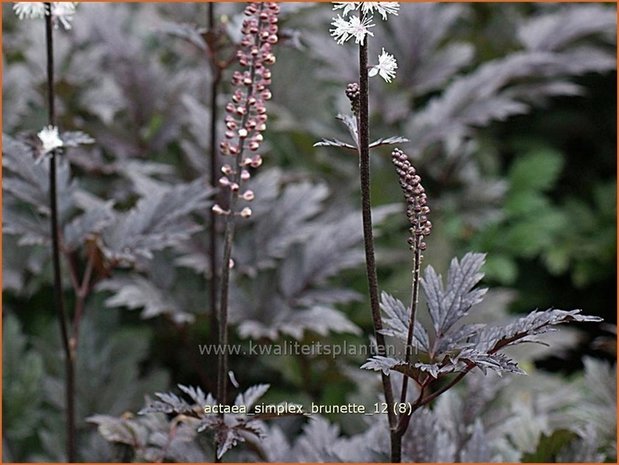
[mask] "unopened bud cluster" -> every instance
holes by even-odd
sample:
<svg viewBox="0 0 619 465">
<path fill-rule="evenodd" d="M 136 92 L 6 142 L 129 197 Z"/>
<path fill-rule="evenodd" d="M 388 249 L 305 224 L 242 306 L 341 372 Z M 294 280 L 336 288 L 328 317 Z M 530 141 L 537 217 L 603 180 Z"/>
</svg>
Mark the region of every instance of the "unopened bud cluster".
<svg viewBox="0 0 619 465">
<path fill-rule="evenodd" d="M 275 63 L 275 57 L 271 49 L 278 41 L 278 16 L 280 8 L 278 4 L 273 2 L 252 2 L 245 9 L 245 18 L 242 25 L 242 37 L 237 55 L 238 62 L 243 69 L 234 73 L 232 78 L 233 90 L 231 101 L 225 106 L 226 112 L 225 123 L 226 127 L 225 138 L 220 144 L 221 153 L 234 159 L 233 163 L 225 163 L 222 167 L 222 176 L 219 180 L 220 187 L 229 189 L 233 195 L 248 202 L 254 200 L 254 193 L 250 190 L 243 190 L 243 186 L 251 177 L 250 168 L 258 168 L 262 163 L 262 158 L 257 152 L 261 145 L 267 121 L 266 101 L 271 100 L 271 71 L 269 67 Z M 244 218 L 249 218 L 253 212 L 248 206 L 237 212 L 231 212 L 215 204 L 212 211 L 221 215 L 229 215 L 233 213 Z"/>
<path fill-rule="evenodd" d="M 349 83 L 345 91 L 346 95 L 350 101 L 351 105 L 351 110 L 355 116 L 359 116 L 360 94 L 360 88 L 358 83 Z"/>
<path fill-rule="evenodd" d="M 423 239 L 431 233 L 432 225 L 428 218 L 431 209 L 427 205 L 427 198 L 424 187 L 422 186 L 420 177 L 410 162 L 407 155 L 398 149 L 394 149 L 392 153 L 392 160 L 396 170 L 399 179 L 399 183 L 403 191 L 407 206 L 407 217 L 411 225 L 410 231 L 411 235 L 408 242 L 412 250 L 425 250 L 427 246 Z"/>
</svg>

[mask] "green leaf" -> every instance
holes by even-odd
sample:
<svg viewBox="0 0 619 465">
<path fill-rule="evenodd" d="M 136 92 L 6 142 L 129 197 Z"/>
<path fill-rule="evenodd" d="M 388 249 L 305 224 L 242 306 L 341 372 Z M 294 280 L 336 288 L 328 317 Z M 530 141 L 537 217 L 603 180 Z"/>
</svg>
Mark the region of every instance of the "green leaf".
<svg viewBox="0 0 619 465">
<path fill-rule="evenodd" d="M 555 462 L 558 453 L 565 447 L 569 445 L 571 441 L 575 440 L 577 437 L 576 433 L 562 429 L 554 431 L 551 435 L 542 435 L 535 451 L 531 453 L 527 453 L 523 455 L 522 462 L 527 463 L 542 463 Z"/>
<path fill-rule="evenodd" d="M 561 154 L 548 148 L 544 148 L 527 154 L 516 160 L 510 171 L 509 176 L 511 183 L 511 191 L 533 190 L 546 191 L 554 185 L 563 167 L 564 162 Z"/>
<path fill-rule="evenodd" d="M 517 277 L 518 270 L 515 261 L 506 255 L 494 254 L 489 256 L 488 257 L 484 269 L 486 273 L 486 277 L 489 279 L 494 279 L 503 285 L 509 285 L 514 283 Z"/>
<path fill-rule="evenodd" d="M 538 211 L 548 208 L 548 201 L 546 197 L 534 190 L 523 190 L 525 191 L 510 192 L 504 203 L 504 208 L 507 213 L 511 215 L 518 216 L 534 214 Z"/>
</svg>

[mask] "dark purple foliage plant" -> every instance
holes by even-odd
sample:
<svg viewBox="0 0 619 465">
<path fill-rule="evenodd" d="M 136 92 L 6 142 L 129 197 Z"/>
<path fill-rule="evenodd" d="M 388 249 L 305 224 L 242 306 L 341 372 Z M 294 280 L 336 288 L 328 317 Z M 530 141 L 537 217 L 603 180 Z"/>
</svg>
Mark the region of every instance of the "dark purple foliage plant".
<svg viewBox="0 0 619 465">
<path fill-rule="evenodd" d="M 476 44 L 463 33 L 472 14 L 470 5 L 384 2 L 333 2 L 331 11 L 319 4 L 269 2 L 188 4 L 78 4 L 74 2 L 23 2 L 12 5 L 14 17 L 28 21 L 28 32 L 17 25 L 6 34 L 3 144 L 4 330 L 4 457 L 6 461 L 282 462 L 384 462 L 599 461 L 615 459 L 615 370 L 597 359 L 584 358 L 584 374 L 567 379 L 535 370 L 536 351 L 557 352 L 577 339 L 571 328 L 554 335 L 557 325 L 603 321 L 578 309 L 545 309 L 514 317 L 508 310 L 512 291 L 486 288 L 484 277 L 493 253 L 441 251 L 446 204 L 460 211 L 471 232 L 499 217 L 506 190 L 503 180 L 485 177 L 476 154 L 484 142 L 477 131 L 496 122 L 524 115 L 556 98 L 583 94 L 574 78 L 614 70 L 615 11 L 602 5 L 537 6 L 496 34 L 505 54 L 475 57 Z M 270 354 L 275 347 L 321 343 L 337 349 L 351 341 L 372 349 L 362 355 Z M 330 413 L 308 414 L 309 405 L 333 407 L 344 400 L 373 409 L 374 414 L 352 418 Z M 54 307 L 54 330 L 47 328 L 44 312 L 29 320 L 35 306 Z M 405 290 L 395 288 L 383 268 L 408 277 Z M 257 347 L 260 355 L 247 357 L 231 348 Z M 332 128 L 327 114 L 344 107 Z M 458 197 L 436 187 L 458 185 Z M 403 135 L 375 137 L 394 128 Z M 399 245 L 385 247 L 382 234 Z M 295 408 L 268 412 L 264 406 Z"/>
</svg>

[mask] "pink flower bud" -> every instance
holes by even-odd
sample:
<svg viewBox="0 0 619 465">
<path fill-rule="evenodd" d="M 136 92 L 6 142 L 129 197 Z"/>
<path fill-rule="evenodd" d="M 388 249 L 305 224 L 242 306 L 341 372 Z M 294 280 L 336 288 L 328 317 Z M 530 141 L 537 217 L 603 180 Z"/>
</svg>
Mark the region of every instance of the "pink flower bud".
<svg viewBox="0 0 619 465">
<path fill-rule="evenodd" d="M 230 212 L 223 209 L 217 204 L 215 204 L 212 208 L 213 213 L 217 214 L 218 215 L 228 215 L 229 213 Z"/>
</svg>

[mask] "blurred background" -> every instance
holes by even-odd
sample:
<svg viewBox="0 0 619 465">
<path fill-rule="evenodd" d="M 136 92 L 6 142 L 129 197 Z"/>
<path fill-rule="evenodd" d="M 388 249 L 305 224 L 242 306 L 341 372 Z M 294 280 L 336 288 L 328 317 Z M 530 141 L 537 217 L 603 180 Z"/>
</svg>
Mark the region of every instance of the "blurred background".
<svg viewBox="0 0 619 465">
<path fill-rule="evenodd" d="M 471 251 L 488 253 L 484 284 L 492 289 L 471 320 L 496 323 L 535 309 L 576 309 L 605 318 L 603 323 L 568 327 L 547 337 L 550 347 L 519 348 L 515 356 L 530 376 L 498 381 L 478 414 L 493 445 L 483 460 L 520 461 L 615 461 L 616 257 L 616 7 L 608 4 L 487 4 L 402 4 L 399 15 L 385 22 L 377 18 L 369 52 L 374 61 L 383 46 L 398 59 L 398 75 L 391 84 L 371 79 L 371 139 L 401 135 L 411 141 L 401 145 L 421 175 L 427 191 L 434 225 L 424 261 L 444 273 L 451 259 Z M 93 246 L 101 253 L 97 284 L 86 301 L 78 363 L 79 458 L 92 461 L 151 460 L 162 450 L 153 439 L 152 455 L 141 455 L 123 437 L 109 433 L 117 424 L 88 421 L 94 414 L 131 418 L 143 405 L 145 396 L 183 384 L 214 391 L 215 360 L 199 354 L 198 345 L 215 341 L 210 315 L 207 220 L 208 208 L 198 194 L 187 198 L 187 235 L 137 253 L 118 237 L 123 217 L 155 192 L 198 181 L 207 189 L 212 71 L 206 53 L 207 4 L 92 4 L 79 4 L 72 29 L 55 31 L 58 126 L 64 131 L 84 131 L 97 142 L 67 151 L 64 228 L 70 227 L 96 205 L 113 201 L 109 215 L 100 225 L 77 235 L 69 254 L 81 268 Z M 361 239 L 357 157 L 344 149 L 313 146 L 320 138 L 350 138 L 335 115 L 350 112 L 344 89 L 357 75 L 356 47 L 337 45 L 327 32 L 334 13 L 328 4 L 282 3 L 282 39 L 278 45 L 262 167 L 252 182 L 256 197 L 253 220 L 241 226 L 235 250 L 231 338 L 245 345 L 249 338 L 263 344 L 293 340 L 367 344 L 371 328 Z M 3 318 L 3 432 L 5 461 L 63 461 L 61 347 L 52 301 L 51 264 L 41 207 L 20 195 L 20 182 L 44 185 L 44 163 L 24 175 L 4 139 Z M 292 356 L 238 357 L 229 362 L 241 386 L 270 383 L 265 402 L 374 403 L 381 390 L 375 374 L 358 370 L 364 357 Z M 36 134 L 45 124 L 45 40 L 43 20 L 18 20 L 9 4 L 3 4 L 3 133 L 13 138 Z M 410 284 L 406 217 L 388 147 L 371 153 L 380 288 L 406 301 Z M 328 459 L 301 420 L 288 419 L 278 423 L 290 446 L 286 453 L 239 448 L 230 460 Z M 476 418 L 453 420 L 447 402 L 469 404 L 484 376 L 474 375 L 469 383 L 429 413 L 444 430 L 470 439 Z M 217 3 L 214 10 L 221 56 L 233 56 L 242 18 L 238 4 Z M 368 428 L 360 417 L 330 416 L 336 437 L 353 438 Z M 165 449 L 165 461 L 204 460 L 208 444 Z M 458 448 L 447 458 L 413 448 L 410 457 L 418 461 L 461 461 L 468 457 Z M 228 101 L 233 65 L 224 73 L 218 99 L 220 109 Z M 167 428 L 164 420 L 143 427 L 152 432 Z M 74 297 L 65 278 L 67 303 L 71 309 Z M 129 260 L 109 260 L 127 249 Z M 312 453 L 297 444 L 304 434 Z M 219 112 L 219 135 L 225 125 Z"/>
</svg>

